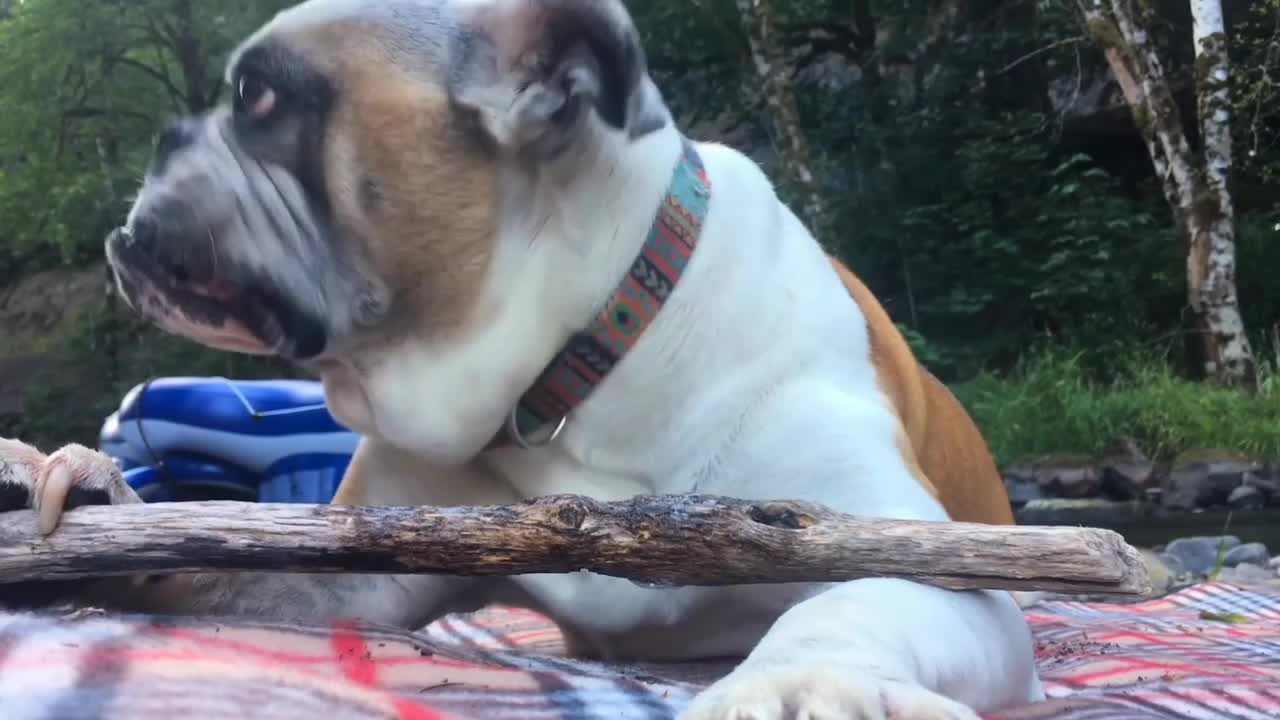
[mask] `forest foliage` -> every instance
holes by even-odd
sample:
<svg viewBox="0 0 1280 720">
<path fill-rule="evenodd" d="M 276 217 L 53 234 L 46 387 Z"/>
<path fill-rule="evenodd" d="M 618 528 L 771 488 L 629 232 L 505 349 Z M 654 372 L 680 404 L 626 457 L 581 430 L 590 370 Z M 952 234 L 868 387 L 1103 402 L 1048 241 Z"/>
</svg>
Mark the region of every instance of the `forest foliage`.
<svg viewBox="0 0 1280 720">
<path fill-rule="evenodd" d="M 1185 252 L 1131 116 L 1072 0 L 775 0 L 769 4 L 789 75 L 818 190 L 831 215 L 820 240 L 850 263 L 880 297 L 930 368 L 961 391 L 982 422 L 1004 405 L 999 394 L 1043 357 L 1069 357 L 1082 383 L 1133 383 L 1135 357 L 1171 382 L 1194 384 L 1188 375 Z M 281 0 L 0 0 L 0 266 L 0 284 L 53 265 L 98 262 L 105 233 L 122 219 L 160 121 L 168 115 L 203 110 L 222 99 L 221 65 L 233 44 L 283 5 Z M 1280 156 L 1280 0 L 1226 2 L 1232 66 L 1239 291 L 1247 325 L 1265 363 L 1273 363 L 1280 322 Z M 748 151 L 770 170 L 786 198 L 803 203 L 795 179 L 773 170 L 778 130 L 770 120 L 734 0 L 652 0 L 631 3 L 647 45 L 651 68 L 686 130 L 699 139 L 719 139 Z M 132 319 L 95 308 L 71 342 L 96 363 L 104 343 L 121 343 L 148 360 L 139 367 L 111 368 L 103 402 L 110 404 L 141 373 L 280 372 L 159 338 Z M 1193 48 L 1187 3 L 1150 0 L 1158 6 L 1156 35 L 1180 105 L 1195 113 Z M 1018 452 L 1026 442 L 1010 440 L 1002 455 Z"/>
</svg>

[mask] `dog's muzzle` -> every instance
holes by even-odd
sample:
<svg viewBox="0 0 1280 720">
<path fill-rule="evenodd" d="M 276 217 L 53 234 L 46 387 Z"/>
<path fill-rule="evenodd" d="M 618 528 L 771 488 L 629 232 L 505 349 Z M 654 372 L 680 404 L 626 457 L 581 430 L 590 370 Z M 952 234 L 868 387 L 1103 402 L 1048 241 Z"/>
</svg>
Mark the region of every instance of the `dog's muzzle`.
<svg viewBox="0 0 1280 720">
<path fill-rule="evenodd" d="M 266 297 L 257 289 L 237 288 L 225 280 L 211 275 L 200 278 L 184 265 L 168 265 L 149 250 L 156 242 L 151 223 L 140 223 L 132 227 L 121 227 L 112 231 L 106 240 L 106 254 L 122 295 L 133 309 L 166 332 L 186 337 L 214 348 L 250 354 L 276 354 L 284 351 L 285 337 L 280 322 Z"/>
<path fill-rule="evenodd" d="M 279 280 L 293 265 L 302 265 L 299 249 L 287 256 L 263 225 L 287 231 L 287 226 L 260 222 L 254 226 L 245 216 L 260 203 L 243 169 L 257 167 L 232 148 L 211 119 L 177 120 L 159 136 L 147 179 L 126 225 L 111 232 L 105 242 L 106 255 L 121 294 L 133 309 L 163 330 L 221 350 L 260 355 L 280 355 L 298 359 L 311 358 L 323 351 L 327 342 L 326 326 L 316 312 L 304 312 Z"/>
</svg>

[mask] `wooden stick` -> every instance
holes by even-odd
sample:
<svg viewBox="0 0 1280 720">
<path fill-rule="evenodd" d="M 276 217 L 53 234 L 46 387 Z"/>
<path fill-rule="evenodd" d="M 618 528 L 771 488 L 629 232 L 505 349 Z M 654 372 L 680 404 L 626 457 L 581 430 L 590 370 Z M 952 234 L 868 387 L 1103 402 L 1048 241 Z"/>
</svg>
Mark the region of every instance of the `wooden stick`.
<svg viewBox="0 0 1280 720">
<path fill-rule="evenodd" d="M 478 507 L 364 507 L 325 505 L 195 502 L 83 507 L 65 513 L 56 532 L 41 539 L 33 511 L 7 513 L 0 528 L 0 583 L 147 573 L 264 570 L 287 572 L 398 572 L 481 576 L 586 571 L 628 578 L 641 585 L 657 586 L 838 581 L 874 576 L 905 578 L 950 589 L 980 588 L 1139 596 L 1150 592 L 1147 568 L 1138 552 L 1113 531 L 1073 527 L 1005 527 L 974 524 L 864 519 L 803 502 L 751 502 L 715 496 L 642 496 L 624 502 L 604 503 L 577 496 L 552 496 L 514 505 Z"/>
</svg>

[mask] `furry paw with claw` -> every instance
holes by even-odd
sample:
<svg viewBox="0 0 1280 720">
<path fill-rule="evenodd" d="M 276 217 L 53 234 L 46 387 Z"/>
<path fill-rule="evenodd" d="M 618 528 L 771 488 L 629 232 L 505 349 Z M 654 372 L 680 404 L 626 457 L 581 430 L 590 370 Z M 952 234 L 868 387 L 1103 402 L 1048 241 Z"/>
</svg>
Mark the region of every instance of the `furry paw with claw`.
<svg viewBox="0 0 1280 720">
<path fill-rule="evenodd" d="M 680 716 L 678 720 L 979 720 L 979 716 L 968 707 L 930 691 L 917 684 L 880 678 L 868 673 L 853 675 L 837 672 L 824 667 L 774 667 L 764 668 L 739 668 L 701 693 Z"/>
<path fill-rule="evenodd" d="M 77 444 L 68 445 L 47 456 L 27 444 L 14 440 L 0 438 L 0 513 L 34 508 L 39 514 L 39 531 L 46 536 L 55 530 L 64 511 L 87 505 L 140 503 L 140 499 L 124 480 L 117 466 L 102 453 Z M 71 598 L 93 581 L 64 580 L 60 581 L 0 584 L 0 605 L 12 607 L 40 607 Z"/>
</svg>

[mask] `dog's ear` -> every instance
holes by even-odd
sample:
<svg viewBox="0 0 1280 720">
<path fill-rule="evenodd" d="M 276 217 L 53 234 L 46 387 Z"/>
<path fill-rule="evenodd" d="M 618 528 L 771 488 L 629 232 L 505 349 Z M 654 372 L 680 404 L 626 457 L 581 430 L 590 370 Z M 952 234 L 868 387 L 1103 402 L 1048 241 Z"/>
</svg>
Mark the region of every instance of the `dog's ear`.
<svg viewBox="0 0 1280 720">
<path fill-rule="evenodd" d="M 670 122 L 670 115 L 658 90 L 648 74 L 645 56 L 635 24 L 620 0 L 469 0 L 459 3 L 463 26 L 450 61 L 449 89 L 453 103 L 473 115 L 493 141 L 507 150 L 544 156 L 554 154 L 570 145 L 595 115 L 608 128 L 634 138 L 653 132 Z"/>
</svg>

